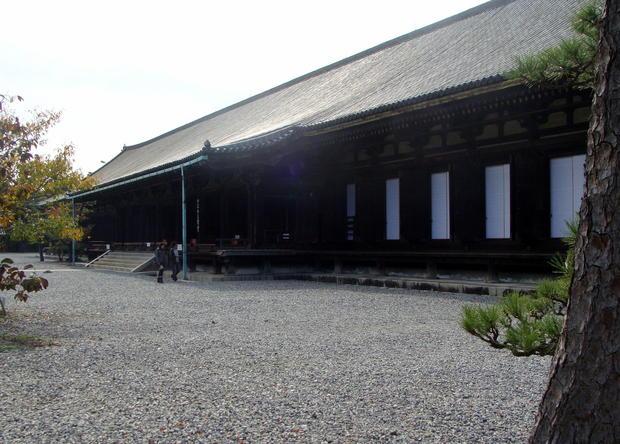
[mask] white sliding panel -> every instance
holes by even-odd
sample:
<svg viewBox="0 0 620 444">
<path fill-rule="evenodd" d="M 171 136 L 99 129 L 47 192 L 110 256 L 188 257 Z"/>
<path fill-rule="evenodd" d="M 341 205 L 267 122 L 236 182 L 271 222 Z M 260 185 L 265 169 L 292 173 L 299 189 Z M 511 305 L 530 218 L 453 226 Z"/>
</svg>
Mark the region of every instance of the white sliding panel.
<svg viewBox="0 0 620 444">
<path fill-rule="evenodd" d="M 550 160 L 550 183 L 551 227 L 551 237 L 555 238 L 562 237 L 567 233 L 566 221 L 572 220 L 574 215 L 572 157 L 563 157 Z"/>
<path fill-rule="evenodd" d="M 550 182 L 551 224 L 551 237 L 556 238 L 564 237 L 569 234 L 566 223 L 575 219 L 580 207 L 581 199 L 583 195 L 584 187 L 584 169 L 585 155 L 574 156 L 551 159 L 550 164 Z"/>
<path fill-rule="evenodd" d="M 450 207 L 449 184 L 449 172 L 436 173 L 431 175 L 431 199 L 432 239 L 450 239 Z"/>
<path fill-rule="evenodd" d="M 510 238 L 511 234 L 510 203 L 510 164 L 492 166 L 485 168 L 485 192 L 486 214 L 486 238 L 491 239 L 497 239 Z"/>
<path fill-rule="evenodd" d="M 346 207 L 347 225 L 347 229 L 346 236 L 347 240 L 354 240 L 354 219 L 356 215 L 356 184 L 347 184 L 346 189 Z"/>
<path fill-rule="evenodd" d="M 398 178 L 386 180 L 386 240 L 400 240 L 400 215 L 399 182 Z"/>
</svg>

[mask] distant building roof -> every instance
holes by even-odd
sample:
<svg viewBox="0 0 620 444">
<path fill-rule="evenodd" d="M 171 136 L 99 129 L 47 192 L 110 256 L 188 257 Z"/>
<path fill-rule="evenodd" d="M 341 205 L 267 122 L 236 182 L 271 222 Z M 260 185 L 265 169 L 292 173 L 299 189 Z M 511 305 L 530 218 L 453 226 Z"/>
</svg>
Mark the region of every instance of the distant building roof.
<svg viewBox="0 0 620 444">
<path fill-rule="evenodd" d="M 208 139 L 212 150 L 246 149 L 268 144 L 286 137 L 295 131 L 341 121 L 409 103 L 502 80 L 502 75 L 514 67 L 515 57 L 536 52 L 555 45 L 561 40 L 572 36 L 570 20 L 585 0 L 493 0 L 457 15 L 420 29 L 298 78 L 137 145 L 125 147 L 122 152 L 93 174 L 100 185 L 172 164 L 199 154 Z"/>
</svg>

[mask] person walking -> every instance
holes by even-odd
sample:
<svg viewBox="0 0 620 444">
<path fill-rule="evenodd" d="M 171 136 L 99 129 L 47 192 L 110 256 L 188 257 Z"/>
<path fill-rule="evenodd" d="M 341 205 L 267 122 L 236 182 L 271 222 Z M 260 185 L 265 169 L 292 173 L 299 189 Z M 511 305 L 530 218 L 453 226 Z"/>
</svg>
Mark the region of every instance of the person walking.
<svg viewBox="0 0 620 444">
<path fill-rule="evenodd" d="M 163 274 L 165 269 L 168 265 L 168 253 L 167 248 L 165 241 L 160 243 L 159 243 L 156 249 L 154 254 L 155 258 L 155 262 L 158 267 L 157 283 L 163 283 Z"/>
<path fill-rule="evenodd" d="M 173 241 L 170 248 L 169 253 L 169 258 L 171 270 L 172 272 L 171 277 L 173 281 L 177 282 L 177 276 L 180 270 L 180 266 L 181 262 L 180 252 L 178 248 L 178 244 L 174 241 Z"/>
</svg>

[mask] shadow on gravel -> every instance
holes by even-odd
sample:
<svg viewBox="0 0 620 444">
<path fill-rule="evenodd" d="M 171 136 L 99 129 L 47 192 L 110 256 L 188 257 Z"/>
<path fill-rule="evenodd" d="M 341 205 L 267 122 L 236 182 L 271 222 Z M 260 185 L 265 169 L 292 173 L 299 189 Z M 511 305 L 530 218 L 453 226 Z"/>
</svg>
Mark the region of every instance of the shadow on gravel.
<svg viewBox="0 0 620 444">
<path fill-rule="evenodd" d="M 18 334 L 14 335 L 6 333 L 0 333 L 0 353 L 5 352 L 19 350 L 30 349 L 42 347 L 46 347 L 58 345 L 59 344 L 48 339 L 38 337 L 24 334 Z"/>
</svg>

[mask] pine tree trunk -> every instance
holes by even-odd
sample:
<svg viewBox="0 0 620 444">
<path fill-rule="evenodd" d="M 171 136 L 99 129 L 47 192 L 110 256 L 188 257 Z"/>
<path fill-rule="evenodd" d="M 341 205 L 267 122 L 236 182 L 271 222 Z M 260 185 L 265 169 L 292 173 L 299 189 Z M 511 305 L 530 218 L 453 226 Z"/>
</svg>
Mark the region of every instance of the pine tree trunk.
<svg viewBox="0 0 620 444">
<path fill-rule="evenodd" d="M 586 189 L 580 212 L 579 234 L 576 249 L 576 262 L 568 309 L 563 332 L 553 362 L 548 386 L 539 409 L 535 429 L 530 439 L 530 443 L 620 442 L 620 156 L 618 142 L 620 135 L 620 60 L 617 53 L 620 43 L 620 0 L 607 0 L 597 62 L 597 84 L 592 108 L 586 164 Z"/>
</svg>

